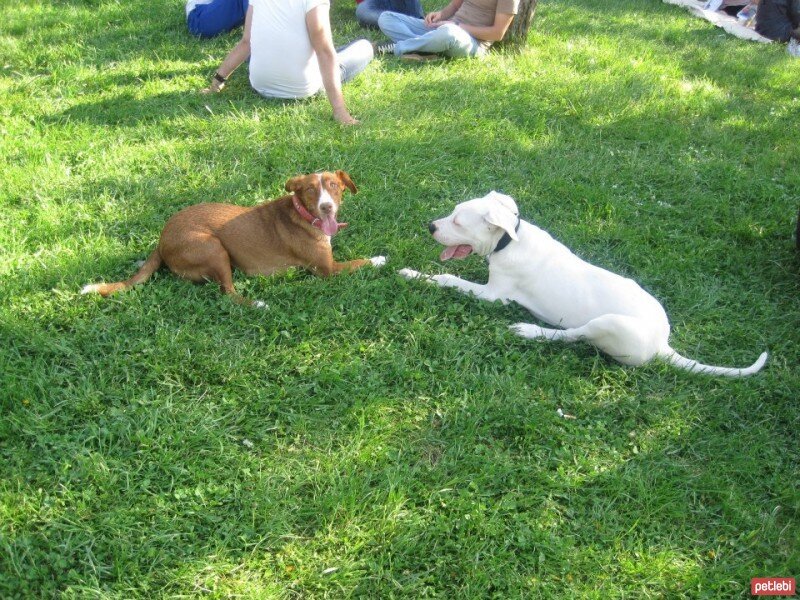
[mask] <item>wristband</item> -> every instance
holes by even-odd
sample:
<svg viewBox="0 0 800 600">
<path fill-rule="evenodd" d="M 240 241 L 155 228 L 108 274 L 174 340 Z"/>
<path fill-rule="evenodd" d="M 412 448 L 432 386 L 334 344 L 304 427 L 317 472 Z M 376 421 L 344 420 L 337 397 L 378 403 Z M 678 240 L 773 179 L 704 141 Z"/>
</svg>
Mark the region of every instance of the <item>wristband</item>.
<svg viewBox="0 0 800 600">
<path fill-rule="evenodd" d="M 217 82 L 221 84 L 225 84 L 227 82 L 227 78 L 219 74 L 219 72 L 215 72 L 214 76 L 213 74 L 213 79 L 217 81 Z"/>
</svg>

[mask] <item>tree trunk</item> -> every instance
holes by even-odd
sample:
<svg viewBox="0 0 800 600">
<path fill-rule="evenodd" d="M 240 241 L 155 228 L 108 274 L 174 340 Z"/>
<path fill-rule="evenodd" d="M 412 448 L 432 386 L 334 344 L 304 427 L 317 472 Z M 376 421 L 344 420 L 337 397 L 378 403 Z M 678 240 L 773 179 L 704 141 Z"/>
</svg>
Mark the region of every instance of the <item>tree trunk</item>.
<svg viewBox="0 0 800 600">
<path fill-rule="evenodd" d="M 537 0 L 521 0 L 519 6 L 518 13 L 514 18 L 502 42 L 502 47 L 523 47 L 527 42 L 528 32 L 533 21 Z"/>
</svg>

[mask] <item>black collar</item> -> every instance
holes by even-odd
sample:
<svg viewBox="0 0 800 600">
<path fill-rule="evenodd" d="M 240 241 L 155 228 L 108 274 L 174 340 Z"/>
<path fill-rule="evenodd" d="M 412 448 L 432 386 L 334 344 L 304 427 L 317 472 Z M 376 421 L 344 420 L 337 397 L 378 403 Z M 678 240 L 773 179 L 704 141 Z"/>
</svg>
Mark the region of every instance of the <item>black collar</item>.
<svg viewBox="0 0 800 600">
<path fill-rule="evenodd" d="M 508 232 L 504 232 L 503 236 L 502 236 L 494 249 L 490 254 L 499 252 L 505 248 L 512 240 L 512 239 Z M 521 222 L 519 216 L 517 223 L 515 227 L 515 232 L 518 232 Z"/>
</svg>

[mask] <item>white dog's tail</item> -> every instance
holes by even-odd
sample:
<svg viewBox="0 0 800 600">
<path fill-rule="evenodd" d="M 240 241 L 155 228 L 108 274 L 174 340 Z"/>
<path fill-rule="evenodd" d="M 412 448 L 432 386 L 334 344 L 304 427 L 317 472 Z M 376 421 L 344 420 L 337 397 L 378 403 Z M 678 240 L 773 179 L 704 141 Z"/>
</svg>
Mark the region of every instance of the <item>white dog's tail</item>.
<svg viewBox="0 0 800 600">
<path fill-rule="evenodd" d="M 756 361 L 751 366 L 744 368 L 731 368 L 706 365 L 682 356 L 669 346 L 666 349 L 659 352 L 659 356 L 671 364 L 680 368 L 697 373 L 730 377 L 742 377 L 754 374 L 761 370 L 765 364 L 768 357 L 768 352 L 763 352 Z"/>
</svg>

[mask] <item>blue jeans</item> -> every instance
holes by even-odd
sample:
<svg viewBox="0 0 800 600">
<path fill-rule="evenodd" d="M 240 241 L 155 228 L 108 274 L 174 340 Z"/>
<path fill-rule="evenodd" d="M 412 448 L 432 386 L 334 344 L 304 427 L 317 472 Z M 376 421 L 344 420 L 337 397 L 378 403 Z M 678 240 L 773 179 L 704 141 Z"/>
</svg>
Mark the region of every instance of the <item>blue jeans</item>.
<svg viewBox="0 0 800 600">
<path fill-rule="evenodd" d="M 381 13 L 385 11 L 390 11 L 421 18 L 425 17 L 421 5 L 420 0 L 365 0 L 357 5 L 355 13 L 357 19 L 360 24 L 365 27 L 378 27 L 378 19 Z"/>
<path fill-rule="evenodd" d="M 449 23 L 436 28 L 430 28 L 426 25 L 424 20 L 393 12 L 386 11 L 381 14 L 378 20 L 378 24 L 382 32 L 395 42 L 395 55 L 416 52 L 443 54 L 450 57 L 457 57 L 476 56 L 484 54 L 485 50 L 479 41 L 457 25 Z"/>
<path fill-rule="evenodd" d="M 189 31 L 194 35 L 205 38 L 210 38 L 240 26 L 244 23 L 245 17 L 249 4 L 249 0 L 213 0 L 206 4 L 198 4 L 187 16 L 187 23 Z"/>
<path fill-rule="evenodd" d="M 360 39 L 337 49 L 337 56 L 340 67 L 342 83 L 348 82 L 364 70 L 374 57 L 372 44 L 367 39 Z"/>
</svg>

